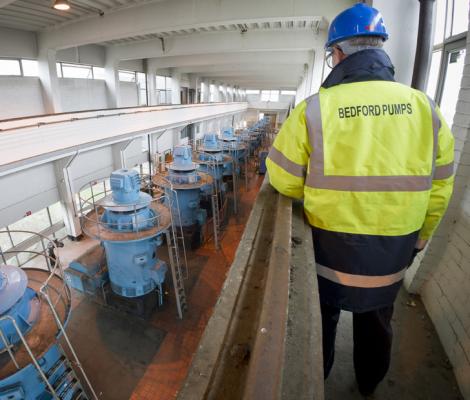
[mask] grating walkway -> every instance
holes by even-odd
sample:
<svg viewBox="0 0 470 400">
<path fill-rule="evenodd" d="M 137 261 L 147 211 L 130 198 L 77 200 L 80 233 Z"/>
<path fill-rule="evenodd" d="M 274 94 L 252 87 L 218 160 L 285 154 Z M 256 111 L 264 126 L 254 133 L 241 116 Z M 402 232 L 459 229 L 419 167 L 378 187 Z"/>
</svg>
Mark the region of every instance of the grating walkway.
<svg viewBox="0 0 470 400">
<path fill-rule="evenodd" d="M 394 340 L 392 354 L 392 362 L 390 370 L 372 398 L 379 400 L 461 400 L 462 398 L 448 360 L 431 321 L 428 316 L 424 307 L 419 298 L 411 297 L 402 289 L 395 305 L 395 311 L 393 320 L 394 332 Z M 358 393 L 355 381 L 352 358 L 352 313 L 343 312 L 339 323 L 337 341 L 335 361 L 331 374 L 326 383 L 326 400 L 354 400 L 364 398 Z"/>
</svg>

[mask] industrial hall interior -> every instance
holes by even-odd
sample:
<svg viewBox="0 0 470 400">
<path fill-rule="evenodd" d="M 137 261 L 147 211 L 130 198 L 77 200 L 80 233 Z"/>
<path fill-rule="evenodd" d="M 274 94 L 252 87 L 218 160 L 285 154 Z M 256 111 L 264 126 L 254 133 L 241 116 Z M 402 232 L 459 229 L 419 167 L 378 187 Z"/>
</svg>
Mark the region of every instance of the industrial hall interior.
<svg viewBox="0 0 470 400">
<path fill-rule="evenodd" d="M 0 371 L 0 400 L 206 400 L 470 400 L 470 71 L 469 0 L 0 0 Z"/>
</svg>

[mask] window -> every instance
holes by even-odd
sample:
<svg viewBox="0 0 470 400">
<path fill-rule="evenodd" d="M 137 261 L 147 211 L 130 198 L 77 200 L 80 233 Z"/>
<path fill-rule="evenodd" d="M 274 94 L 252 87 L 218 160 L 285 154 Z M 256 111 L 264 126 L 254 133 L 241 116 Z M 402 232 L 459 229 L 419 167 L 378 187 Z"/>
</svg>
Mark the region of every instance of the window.
<svg viewBox="0 0 470 400">
<path fill-rule="evenodd" d="M 430 70 L 428 80 L 426 93 L 432 98 L 436 97 L 435 96 L 438 82 L 440 65 L 441 61 L 442 53 L 441 49 L 437 51 L 433 52 L 432 57 Z"/>
<path fill-rule="evenodd" d="M 461 82 L 465 61 L 466 49 L 451 52 L 448 60 L 447 69 L 443 86 L 442 99 L 441 97 L 440 107 L 443 115 L 450 127 L 452 123 L 455 112 L 460 89 Z"/>
<path fill-rule="evenodd" d="M 296 95 L 296 91 L 294 90 L 283 90 L 282 92 L 281 90 L 281 95 L 290 96 L 294 96 Z"/>
<path fill-rule="evenodd" d="M 172 78 L 170 77 L 156 75 L 156 80 L 157 98 L 158 104 L 171 104 L 171 98 Z"/>
<path fill-rule="evenodd" d="M 127 71 L 119 70 L 118 75 L 119 73 L 119 81 L 124 82 L 136 82 L 136 72 L 131 71 Z"/>
<path fill-rule="evenodd" d="M 256 95 L 260 94 L 260 91 L 258 90 L 247 90 L 246 89 L 245 94 L 250 95 Z"/>
<path fill-rule="evenodd" d="M 61 63 L 62 69 L 62 77 L 65 78 L 91 79 L 93 79 L 93 73 L 92 66 L 88 65 L 70 64 L 65 63 Z"/>
<path fill-rule="evenodd" d="M 275 102 L 279 101 L 279 91 L 277 90 L 263 90 L 261 93 L 261 101 L 271 101 Z"/>
<path fill-rule="evenodd" d="M 92 70 L 93 72 L 93 78 L 96 79 L 105 80 L 105 69 L 101 67 L 96 67 L 94 65 Z"/>
<path fill-rule="evenodd" d="M 21 68 L 19 60 L 7 59 L 0 59 L 0 75 L 7 76 L 21 76 L 22 74 Z"/>
<path fill-rule="evenodd" d="M 38 65 L 38 61 L 36 60 L 28 60 L 25 59 L 21 60 L 23 75 L 24 76 L 38 77 L 39 76 Z"/>
<path fill-rule="evenodd" d="M 26 232 L 25 233 L 11 232 L 15 230 L 37 232 L 47 236 L 52 239 L 64 239 L 67 235 L 63 221 L 61 206 L 59 201 L 43 209 L 33 213 L 29 213 L 22 219 L 4 228 L 0 229 L 0 249 L 4 252 L 8 252 L 15 247 L 25 250 L 41 252 L 44 250 L 40 241 L 38 243 L 38 238 Z M 5 256 L 9 263 L 20 266 L 26 263 L 36 256 L 34 254 L 28 253 L 17 255 L 10 253 Z M 31 241 L 32 237 L 36 240 Z"/>
<path fill-rule="evenodd" d="M 452 27 L 452 35 L 456 35 L 467 31 L 469 22 L 468 18 L 469 10 L 469 4 L 468 0 L 454 0 L 453 18 Z"/>
<path fill-rule="evenodd" d="M 468 18 L 469 4 L 468 0 L 437 0 L 437 8 L 436 25 L 434 35 L 434 49 L 428 81 L 427 89 L 427 93 L 434 98 L 439 105 L 448 124 L 451 125 L 453 121 L 463 73 L 464 61 L 466 53 L 466 38 L 468 26 Z"/>
<path fill-rule="evenodd" d="M 147 88 L 146 79 L 146 75 L 147 74 L 138 72 L 139 73 L 136 73 L 137 78 L 137 82 L 139 94 L 139 105 L 144 106 L 142 105 L 147 105 Z"/>
</svg>

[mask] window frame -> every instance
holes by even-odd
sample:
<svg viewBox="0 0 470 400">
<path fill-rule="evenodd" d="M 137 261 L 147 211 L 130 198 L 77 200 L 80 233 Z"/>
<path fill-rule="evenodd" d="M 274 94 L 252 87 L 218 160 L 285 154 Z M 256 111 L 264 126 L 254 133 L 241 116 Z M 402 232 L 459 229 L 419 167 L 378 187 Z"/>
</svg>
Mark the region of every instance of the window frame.
<svg viewBox="0 0 470 400">
<path fill-rule="evenodd" d="M 434 101 L 440 106 L 442 100 L 444 89 L 446 75 L 450 57 L 451 53 L 461 50 L 466 49 L 467 31 L 456 35 L 449 38 L 443 43 L 434 46 L 433 51 L 437 51 L 442 50 L 439 70 L 438 74 L 438 78 L 436 88 L 436 92 L 434 95 Z"/>
<path fill-rule="evenodd" d="M 18 63 L 20 71 L 20 74 L 18 75 L 4 74 L 6 75 L 0 74 L 0 77 L 8 78 L 15 77 L 24 77 L 23 68 L 22 63 L 20 58 L 8 57 L 0 57 L 0 60 L 11 61 L 15 61 Z"/>
</svg>

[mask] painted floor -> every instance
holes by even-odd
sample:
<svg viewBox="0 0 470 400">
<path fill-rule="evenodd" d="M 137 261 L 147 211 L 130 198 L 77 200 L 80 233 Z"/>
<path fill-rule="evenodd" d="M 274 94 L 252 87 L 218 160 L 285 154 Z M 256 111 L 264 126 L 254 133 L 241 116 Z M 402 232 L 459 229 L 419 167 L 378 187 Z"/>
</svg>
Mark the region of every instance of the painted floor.
<svg viewBox="0 0 470 400">
<path fill-rule="evenodd" d="M 447 358 L 431 321 L 420 299 L 415 297 L 410 297 L 403 288 L 396 302 L 393 320 L 394 337 L 391 367 L 388 374 L 379 386 L 371 399 L 384 400 L 462 400 L 450 363 Z M 352 356 L 352 313 L 342 312 L 338 329 L 335 362 L 330 376 L 326 382 L 326 400 L 354 400 L 363 398 L 357 390 L 354 374 Z"/>
</svg>

